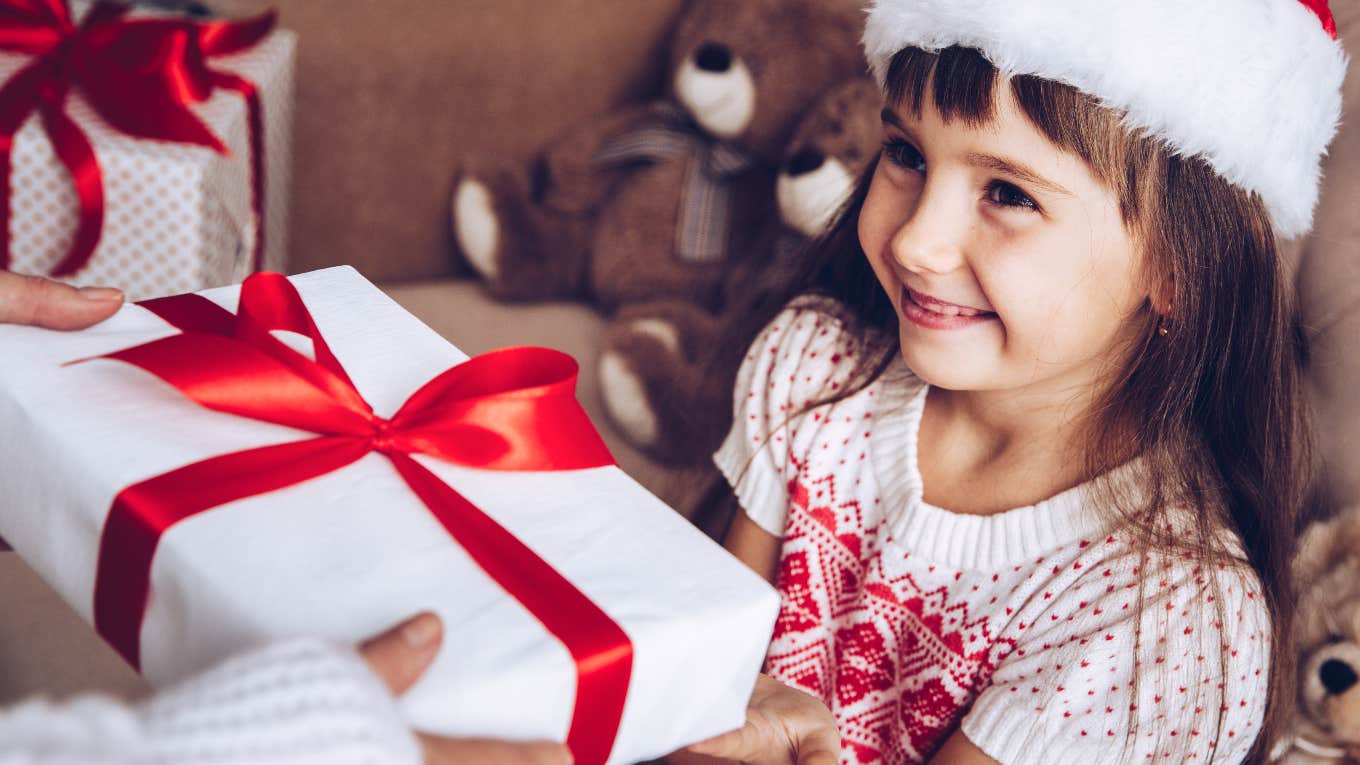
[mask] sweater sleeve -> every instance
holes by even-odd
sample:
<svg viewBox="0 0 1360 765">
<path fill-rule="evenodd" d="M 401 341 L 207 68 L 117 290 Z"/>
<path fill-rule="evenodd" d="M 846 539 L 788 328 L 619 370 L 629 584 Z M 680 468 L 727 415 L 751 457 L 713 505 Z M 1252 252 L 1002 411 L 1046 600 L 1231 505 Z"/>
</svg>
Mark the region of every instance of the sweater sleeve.
<svg viewBox="0 0 1360 765">
<path fill-rule="evenodd" d="M 1270 620 L 1255 577 L 1245 566 L 1206 570 L 1182 559 L 1138 566 L 1126 557 L 1074 572 L 1071 587 L 1036 594 L 1024 620 L 1018 622 L 1014 649 L 1002 661 L 963 721 L 962 730 L 969 740 L 1002 765 L 1087 765 L 1094 762 L 1243 762 L 1255 740 L 1265 713 L 1270 652 Z"/>
<path fill-rule="evenodd" d="M 724 442 L 714 456 L 714 462 L 730 484 L 743 511 L 762 528 L 776 536 L 784 536 L 789 495 L 787 485 L 803 462 L 810 428 L 803 426 L 811 413 L 803 411 L 809 403 L 833 393 L 850 379 L 858 343 L 847 329 L 848 320 L 842 306 L 830 299 L 806 296 L 794 300 L 764 328 L 749 349 L 739 369 L 734 392 L 733 424 Z"/>
<path fill-rule="evenodd" d="M 274 645 L 233 659 L 133 706 L 98 696 L 83 696 L 59 705 L 39 699 L 0 712 L 0 761 L 8 765 L 201 765 L 294 765 L 418 765 L 422 759 L 417 741 L 400 716 L 390 694 L 354 652 L 310 639 Z"/>
</svg>

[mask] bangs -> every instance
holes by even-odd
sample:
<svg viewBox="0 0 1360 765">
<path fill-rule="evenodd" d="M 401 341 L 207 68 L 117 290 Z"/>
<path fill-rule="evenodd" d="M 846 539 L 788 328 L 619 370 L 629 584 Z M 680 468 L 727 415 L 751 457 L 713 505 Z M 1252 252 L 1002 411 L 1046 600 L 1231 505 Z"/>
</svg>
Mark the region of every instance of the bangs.
<svg viewBox="0 0 1360 765">
<path fill-rule="evenodd" d="M 1122 114 L 1068 85 L 1031 75 L 1016 75 L 1005 79 L 1021 112 L 1054 145 L 1081 158 L 1103 185 L 1117 194 L 1125 223 L 1137 221 L 1140 207 L 1137 190 L 1152 180 L 1146 177 L 1164 147 L 1145 137 L 1132 135 L 1122 124 Z M 934 54 L 918 48 L 905 48 L 892 57 L 884 80 L 889 106 L 906 109 L 919 120 L 926 97 L 946 123 L 958 121 L 973 128 L 985 126 L 995 118 L 998 85 L 1004 81 L 998 69 L 976 49 L 953 46 Z"/>
<path fill-rule="evenodd" d="M 954 46 L 935 54 L 916 48 L 906 48 L 898 52 L 890 62 L 886 77 L 886 94 L 890 105 L 905 107 L 919 119 L 927 92 L 931 93 L 934 106 L 946 122 L 962 121 L 972 127 L 981 127 L 992 120 L 995 110 L 994 92 L 999 76 L 998 71 L 978 50 Z"/>
</svg>

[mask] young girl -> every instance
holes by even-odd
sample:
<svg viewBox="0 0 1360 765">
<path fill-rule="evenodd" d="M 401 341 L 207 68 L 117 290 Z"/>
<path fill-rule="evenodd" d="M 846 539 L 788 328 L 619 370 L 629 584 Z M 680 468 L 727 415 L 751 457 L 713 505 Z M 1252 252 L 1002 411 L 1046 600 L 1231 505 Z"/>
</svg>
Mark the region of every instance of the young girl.
<svg viewBox="0 0 1360 765">
<path fill-rule="evenodd" d="M 1317 194 L 1319 160 L 1336 126 L 1345 63 L 1325 1 L 876 0 L 869 12 L 865 50 L 885 93 L 883 152 L 836 224 L 810 255 L 805 275 L 778 299 L 753 310 L 758 333 L 739 369 L 732 431 L 715 458 L 741 505 L 726 545 L 779 588 L 784 604 L 746 727 L 693 750 L 758 763 L 835 762 L 837 730 L 842 763 L 973 763 L 1236 762 L 1263 757 L 1274 720 L 1291 705 L 1287 552 L 1302 492 L 1307 445 L 1292 308 L 1273 237 L 1305 232 Z"/>
</svg>

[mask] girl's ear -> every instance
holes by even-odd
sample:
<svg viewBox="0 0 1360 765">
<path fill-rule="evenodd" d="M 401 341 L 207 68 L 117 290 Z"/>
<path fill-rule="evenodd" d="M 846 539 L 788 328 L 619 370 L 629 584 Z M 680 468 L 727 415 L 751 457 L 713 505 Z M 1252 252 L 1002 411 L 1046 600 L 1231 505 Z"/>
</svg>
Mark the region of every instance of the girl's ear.
<svg viewBox="0 0 1360 765">
<path fill-rule="evenodd" d="M 1156 252 L 1148 234 L 1139 227 L 1129 227 L 1129 235 L 1140 252 L 1142 278 L 1148 303 L 1154 314 L 1164 323 L 1173 318 L 1175 287 L 1171 259 Z"/>
<path fill-rule="evenodd" d="M 1148 284 L 1148 299 L 1154 313 L 1164 321 L 1169 320 L 1173 318 L 1175 287 L 1174 277 L 1169 273 L 1164 273 L 1162 269 L 1150 263 L 1146 269 Z"/>
<path fill-rule="evenodd" d="M 1174 281 L 1170 276 L 1155 278 L 1149 296 L 1153 308 L 1157 315 L 1165 321 L 1173 318 L 1174 303 Z"/>
</svg>

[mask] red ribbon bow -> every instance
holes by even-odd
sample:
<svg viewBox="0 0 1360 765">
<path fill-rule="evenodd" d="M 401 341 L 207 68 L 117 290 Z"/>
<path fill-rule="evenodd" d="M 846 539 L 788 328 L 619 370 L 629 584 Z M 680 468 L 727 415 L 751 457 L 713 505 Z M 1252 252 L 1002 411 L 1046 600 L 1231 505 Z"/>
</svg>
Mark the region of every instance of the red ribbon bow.
<svg viewBox="0 0 1360 765">
<path fill-rule="evenodd" d="M 67 96 L 76 85 L 97 113 L 112 127 L 134 137 L 200 145 L 224 154 L 229 150 L 188 107 L 208 99 L 216 87 L 238 91 L 247 101 L 251 144 L 253 209 L 257 220 L 254 262 L 257 271 L 263 256 L 264 204 L 263 126 L 258 88 L 246 78 L 208 67 L 208 57 L 239 52 L 257 44 L 269 34 L 276 22 L 273 12 L 239 22 L 218 21 L 200 22 L 179 18 L 126 18 L 128 5 L 97 3 L 77 27 L 64 0 L 0 0 L 0 50 L 35 57 L 0 89 L 0 255 L 0 269 L 9 267 L 10 157 L 16 133 L 32 113 L 38 112 L 58 158 L 70 172 L 79 200 L 79 222 L 70 250 L 53 271 L 54 276 L 72 275 L 87 264 L 100 238 L 105 207 L 101 169 L 86 133 L 65 113 Z"/>
<path fill-rule="evenodd" d="M 198 295 L 184 295 L 142 303 L 183 333 L 100 357 L 130 363 L 160 378 L 204 408 L 315 432 L 314 438 L 231 453 L 181 467 L 124 489 L 115 499 L 102 534 L 94 596 L 95 628 L 136 667 L 139 663 L 140 630 L 147 605 L 151 564 L 159 539 L 172 525 L 219 505 L 294 485 L 345 467 L 374 451 L 385 456 L 424 504 L 475 562 L 565 645 L 578 666 L 575 709 L 567 741 L 578 763 L 604 764 L 613 747 L 630 678 L 633 648 L 620 626 L 526 545 L 410 456 L 419 453 L 462 465 L 492 470 L 573 470 L 615 464 L 574 395 L 577 367 L 572 357 L 545 348 L 511 348 L 484 354 L 449 369 L 418 389 L 390 420 L 374 414 L 327 345 L 292 284 L 276 273 L 259 273 L 244 281 L 236 316 Z M 297 332 L 312 340 L 315 360 L 294 351 L 271 334 L 272 329 Z"/>
</svg>

